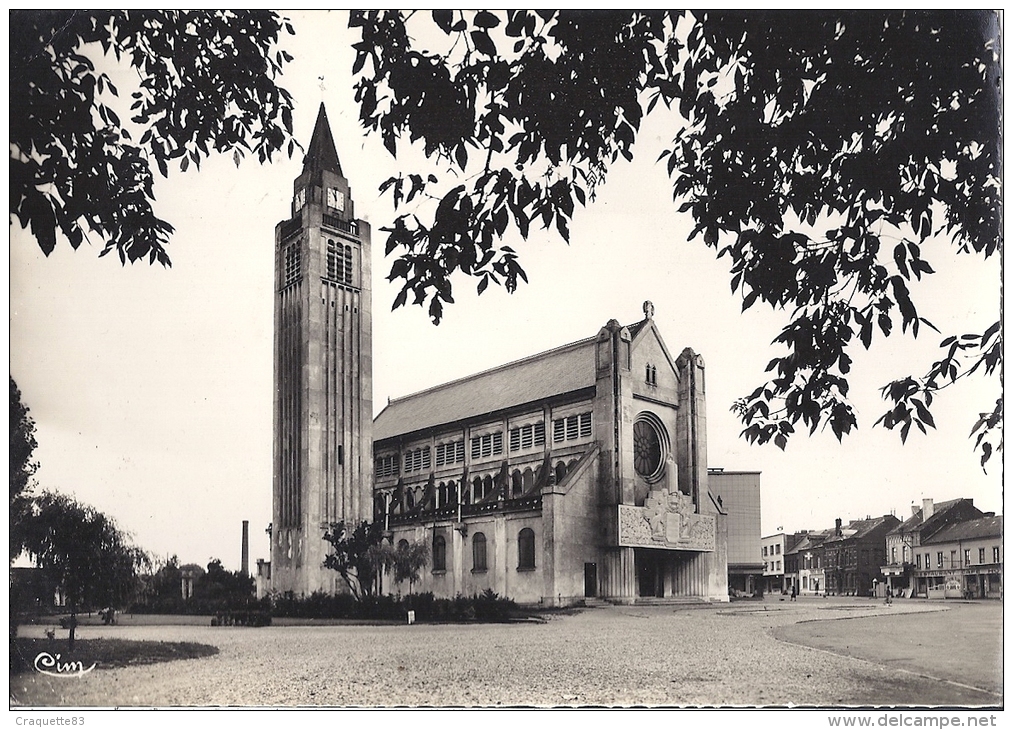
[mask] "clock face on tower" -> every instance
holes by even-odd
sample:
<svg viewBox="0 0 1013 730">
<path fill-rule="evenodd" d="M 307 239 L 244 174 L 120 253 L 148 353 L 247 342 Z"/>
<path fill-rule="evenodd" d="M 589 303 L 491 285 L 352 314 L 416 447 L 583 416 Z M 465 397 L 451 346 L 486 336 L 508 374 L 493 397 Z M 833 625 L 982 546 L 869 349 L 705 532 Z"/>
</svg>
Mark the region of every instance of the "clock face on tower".
<svg viewBox="0 0 1013 730">
<path fill-rule="evenodd" d="M 327 188 L 326 201 L 328 206 L 343 211 L 344 209 L 344 192 L 336 188 Z"/>
</svg>

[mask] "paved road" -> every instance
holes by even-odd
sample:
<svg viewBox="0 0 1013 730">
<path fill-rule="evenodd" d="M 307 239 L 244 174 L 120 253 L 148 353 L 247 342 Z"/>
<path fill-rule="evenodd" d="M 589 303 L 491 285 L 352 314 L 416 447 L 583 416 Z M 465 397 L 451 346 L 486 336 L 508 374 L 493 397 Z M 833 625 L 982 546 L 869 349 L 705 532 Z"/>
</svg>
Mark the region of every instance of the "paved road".
<svg viewBox="0 0 1013 730">
<path fill-rule="evenodd" d="M 1002 701 L 995 694 L 928 679 L 891 667 L 777 640 L 772 630 L 801 621 L 939 610 L 939 605 L 913 601 L 888 607 L 866 599 L 822 601 L 743 603 L 697 609 L 668 606 L 595 608 L 553 617 L 544 623 L 492 625 L 277 627 L 258 629 L 194 626 L 138 626 L 86 627 L 78 631 L 83 639 L 104 636 L 132 639 L 194 641 L 218 645 L 222 651 L 214 657 L 132 668 L 97 670 L 80 678 L 52 678 L 36 674 L 11 678 L 11 704 L 59 706 L 624 706 L 636 705 L 721 706 L 997 705 Z M 42 635 L 40 627 L 26 627 L 22 635 Z"/>
<path fill-rule="evenodd" d="M 1003 690 L 1002 655 L 1002 604 L 994 601 L 946 603 L 947 610 L 920 614 L 902 613 L 864 618 L 859 610 L 854 620 L 817 621 L 782 626 L 772 630 L 777 638 L 930 676 L 991 691 L 1000 697 Z"/>
</svg>

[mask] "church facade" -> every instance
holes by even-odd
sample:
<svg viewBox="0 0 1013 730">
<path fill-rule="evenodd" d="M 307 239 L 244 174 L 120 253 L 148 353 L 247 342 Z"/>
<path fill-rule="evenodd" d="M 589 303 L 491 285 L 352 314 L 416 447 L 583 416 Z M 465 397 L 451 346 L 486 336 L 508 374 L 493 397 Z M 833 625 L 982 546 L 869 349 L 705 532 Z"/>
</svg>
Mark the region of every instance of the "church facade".
<svg viewBox="0 0 1013 730">
<path fill-rule="evenodd" d="M 323 570 L 323 531 L 331 521 L 382 520 L 390 542 L 423 542 L 431 548 L 430 563 L 412 589 L 446 597 L 492 590 L 524 604 L 569 605 L 592 597 L 625 603 L 659 596 L 728 601 L 726 513 L 708 488 L 704 359 L 688 348 L 673 357 L 655 324 L 653 305 L 645 301 L 643 320 L 625 326 L 612 319 L 586 339 L 389 402 L 373 422 L 367 416 L 371 403 L 368 224 L 356 220 L 322 105 L 302 175 L 294 183 L 293 217 L 276 228 L 275 468 L 271 590 L 300 594 L 340 590 L 334 571 Z M 290 280 L 292 256 L 301 256 L 300 279 Z M 384 592 L 407 591 L 384 576 Z M 341 265 L 335 278 L 330 256 L 335 245 Z"/>
<path fill-rule="evenodd" d="M 724 514 L 707 487 L 704 360 L 689 348 L 673 359 L 653 319 L 653 306 L 646 302 L 644 319 L 627 327 L 612 319 L 590 338 L 390 402 L 374 422 L 375 519 L 383 519 L 394 541 L 424 541 L 431 546 L 431 564 L 416 589 L 440 596 L 471 595 L 489 589 L 523 603 L 566 606 L 593 597 L 624 602 L 651 597 L 687 597 L 728 600 Z"/>
</svg>

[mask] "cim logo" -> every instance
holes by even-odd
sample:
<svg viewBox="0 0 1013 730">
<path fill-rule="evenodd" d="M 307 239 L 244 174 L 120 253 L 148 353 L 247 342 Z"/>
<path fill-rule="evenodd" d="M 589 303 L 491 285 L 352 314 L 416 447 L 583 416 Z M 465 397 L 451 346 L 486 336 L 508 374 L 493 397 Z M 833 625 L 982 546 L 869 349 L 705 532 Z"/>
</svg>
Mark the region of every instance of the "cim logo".
<svg viewBox="0 0 1013 730">
<path fill-rule="evenodd" d="M 97 664 L 96 662 L 86 669 L 81 661 L 61 662 L 61 654 L 53 655 L 47 652 L 42 652 L 35 657 L 34 666 L 37 671 L 48 676 L 59 677 L 81 677 L 93 670 Z"/>
</svg>

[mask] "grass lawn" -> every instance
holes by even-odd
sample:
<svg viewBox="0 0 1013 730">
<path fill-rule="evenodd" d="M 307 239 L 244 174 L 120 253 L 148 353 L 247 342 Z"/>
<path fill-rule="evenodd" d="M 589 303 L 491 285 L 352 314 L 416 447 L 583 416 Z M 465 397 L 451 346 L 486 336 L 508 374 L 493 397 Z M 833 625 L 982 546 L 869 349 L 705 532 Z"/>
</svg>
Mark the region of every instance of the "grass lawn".
<svg viewBox="0 0 1013 730">
<path fill-rule="evenodd" d="M 970 604 L 959 604 L 940 611 L 824 621 L 806 622 L 777 628 L 773 634 L 780 639 L 866 660 L 882 665 L 899 668 L 983 689 L 1001 695 L 1003 691 L 1002 622 L 1002 605 L 996 601 Z"/>
<path fill-rule="evenodd" d="M 114 639 L 77 639 L 73 653 L 68 652 L 66 639 L 52 641 L 48 639 L 16 638 L 11 646 L 10 659 L 10 675 L 14 675 L 33 670 L 35 658 L 42 652 L 61 656 L 61 661 L 81 662 L 85 668 L 96 664 L 96 670 L 140 665 L 211 656 L 218 653 L 218 648 L 210 645 L 190 642 L 171 642 L 137 641 Z"/>
</svg>

